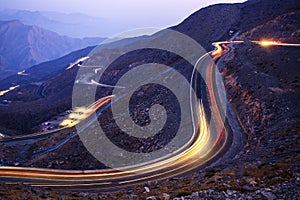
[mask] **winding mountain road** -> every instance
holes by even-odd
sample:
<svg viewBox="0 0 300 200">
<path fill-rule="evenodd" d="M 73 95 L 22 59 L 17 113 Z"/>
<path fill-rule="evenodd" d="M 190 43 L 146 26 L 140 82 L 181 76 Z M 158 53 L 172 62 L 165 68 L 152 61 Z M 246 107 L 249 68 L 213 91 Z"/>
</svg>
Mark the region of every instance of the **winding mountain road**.
<svg viewBox="0 0 300 200">
<path fill-rule="evenodd" d="M 241 43 L 242 41 L 229 41 L 213 43 L 215 50 L 206 54 L 199 59 L 194 69 L 202 72 L 200 73 L 206 75 L 203 78 L 207 84 L 208 98 L 212 115 L 209 123 L 205 114 L 202 102 L 197 100 L 197 108 L 199 129 L 185 149 L 175 154 L 170 154 L 156 160 L 138 165 L 114 169 L 86 170 L 71 170 L 49 169 L 18 167 L 0 166 L 0 182 L 7 184 L 16 183 L 21 183 L 36 186 L 43 186 L 52 187 L 60 189 L 76 189 L 81 190 L 96 189 L 106 191 L 113 190 L 150 180 L 155 180 L 168 178 L 180 175 L 208 165 L 221 159 L 230 148 L 235 148 L 243 146 L 240 137 L 232 135 L 231 126 L 232 122 L 238 124 L 234 118 L 232 112 L 228 112 L 231 119 L 227 120 L 226 110 L 229 103 L 224 98 L 224 91 L 220 90 L 220 76 L 217 75 L 218 71 L 216 65 L 221 57 L 229 53 L 231 49 L 230 45 L 237 43 Z M 81 117 L 74 117 L 74 112 L 72 119 L 68 119 L 62 122 L 63 129 L 72 127 L 89 117 L 91 113 L 106 105 L 115 97 L 109 96 L 99 100 L 92 105 L 86 108 L 80 108 Z M 12 138 L 2 138 L 2 142 L 10 142 L 37 138 L 47 135 L 59 132 L 59 130 L 55 130 L 50 132 Z M 235 149 L 231 152 L 238 150 Z M 196 83 L 195 87 L 198 87 Z"/>
</svg>

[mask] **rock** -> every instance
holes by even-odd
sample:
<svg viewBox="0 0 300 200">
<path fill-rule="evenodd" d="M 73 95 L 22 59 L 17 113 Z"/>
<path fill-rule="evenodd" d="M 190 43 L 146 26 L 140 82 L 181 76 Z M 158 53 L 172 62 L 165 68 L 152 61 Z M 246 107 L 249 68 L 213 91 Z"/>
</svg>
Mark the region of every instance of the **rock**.
<svg viewBox="0 0 300 200">
<path fill-rule="evenodd" d="M 269 200 L 275 200 L 276 198 L 276 196 L 271 192 L 266 192 L 264 191 L 260 193 L 262 194 L 262 195 Z"/>
<path fill-rule="evenodd" d="M 127 191 L 128 196 L 129 195 L 134 193 L 132 189 L 128 190 Z"/>
<path fill-rule="evenodd" d="M 265 188 L 264 191 L 267 192 L 269 192 L 273 190 L 269 188 Z"/>
<path fill-rule="evenodd" d="M 257 182 L 253 180 L 253 181 L 250 182 L 251 185 L 257 185 Z"/>
<path fill-rule="evenodd" d="M 52 166 L 52 162 L 49 162 L 49 165 L 48 163 L 47 168 L 51 168 Z"/>
<path fill-rule="evenodd" d="M 144 187 L 145 192 L 147 193 L 151 192 L 150 191 L 149 187 Z"/>
<path fill-rule="evenodd" d="M 255 179 L 251 178 L 247 178 L 249 179 L 246 179 L 246 182 L 251 185 L 257 185 L 257 181 L 256 183 Z"/>
<path fill-rule="evenodd" d="M 213 194 L 215 191 L 211 189 L 204 191 L 208 194 Z"/>
<path fill-rule="evenodd" d="M 166 193 L 163 193 L 162 196 L 163 198 L 161 199 L 166 200 L 170 200 L 170 195 Z"/>
<path fill-rule="evenodd" d="M 224 191 L 221 192 L 222 196 L 229 197 L 229 195 Z"/>
<path fill-rule="evenodd" d="M 236 191 L 228 190 L 225 192 L 230 196 L 231 196 L 236 193 Z"/>
<path fill-rule="evenodd" d="M 193 192 L 191 196 L 194 197 L 199 197 L 199 192 Z"/>
<path fill-rule="evenodd" d="M 243 187 L 242 185 L 242 190 L 245 191 L 255 191 L 255 188 L 252 187 L 248 185 L 244 185 Z"/>
<path fill-rule="evenodd" d="M 252 200 L 255 199 L 251 196 L 246 196 L 246 199 L 248 200 Z"/>
<path fill-rule="evenodd" d="M 156 197 L 154 196 L 149 196 L 151 197 L 147 197 L 146 200 L 156 200 Z"/>
<path fill-rule="evenodd" d="M 79 195 L 77 196 L 81 197 L 85 197 L 89 194 L 85 192 L 81 192 L 77 194 Z"/>
</svg>

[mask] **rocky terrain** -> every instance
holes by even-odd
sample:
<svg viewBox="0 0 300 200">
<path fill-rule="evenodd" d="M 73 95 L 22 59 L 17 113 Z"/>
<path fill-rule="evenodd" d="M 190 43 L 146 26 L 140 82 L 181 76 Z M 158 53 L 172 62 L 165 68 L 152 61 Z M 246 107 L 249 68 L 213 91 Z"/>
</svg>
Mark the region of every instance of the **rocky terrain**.
<svg viewBox="0 0 300 200">
<path fill-rule="evenodd" d="M 206 168 L 197 170 L 187 175 L 159 181 L 150 181 L 146 183 L 118 191 L 107 193 L 81 191 L 77 192 L 65 191 L 19 185 L 11 186 L 3 184 L 0 188 L 0 197 L 4 199 L 48 199 L 139 199 L 230 199 L 299 199 L 300 164 L 299 155 L 300 108 L 299 82 L 300 72 L 298 68 L 300 51 L 299 47 L 272 46 L 263 47 L 248 41 L 268 38 L 285 42 L 299 42 L 300 37 L 299 12 L 299 1 L 265 1 L 253 0 L 242 4 L 213 6 L 199 11 L 186 20 L 174 29 L 187 33 L 209 49 L 210 45 L 206 40 L 212 41 L 229 38 L 229 30 L 240 31 L 237 40 L 245 40 L 245 43 L 234 45 L 231 53 L 218 66 L 223 76 L 228 98 L 247 137 L 247 142 L 242 151 L 237 153 L 234 159 Z M 21 165 L 48 167 L 72 168 L 71 162 L 80 160 L 77 156 L 70 157 L 70 155 L 78 150 L 70 150 L 74 145 L 79 146 L 79 153 L 82 149 L 82 143 L 75 137 L 62 148 L 47 155 L 58 162 L 50 162 L 46 156 Z M 38 144 L 29 151 L 28 155 L 40 146 L 50 146 L 61 138 L 50 137 L 44 144 Z M 18 149 L 2 147 L 1 158 L 9 154 L 16 155 Z M 91 169 L 101 167 L 101 162 L 88 166 L 81 164 L 75 167 L 83 166 Z M 18 156 L 11 156 L 12 165 L 18 162 Z M 221 26 L 220 31 L 216 31 L 215 23 Z M 208 27 L 199 34 L 202 25 Z M 226 16 L 231 16 L 229 21 L 223 20 Z M 208 13 L 214 13 L 212 17 L 208 18 Z M 215 14 L 217 10 L 223 10 L 219 13 Z M 89 156 L 86 161 L 91 161 Z M 233 8 L 237 12 L 231 12 Z M 203 19 L 208 19 L 205 23 Z"/>
</svg>

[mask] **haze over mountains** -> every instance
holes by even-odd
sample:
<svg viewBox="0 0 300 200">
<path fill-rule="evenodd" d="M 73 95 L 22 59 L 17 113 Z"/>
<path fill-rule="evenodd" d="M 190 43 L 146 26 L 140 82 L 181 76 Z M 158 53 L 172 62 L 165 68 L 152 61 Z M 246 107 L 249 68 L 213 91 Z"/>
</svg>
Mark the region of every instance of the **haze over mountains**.
<svg viewBox="0 0 300 200">
<path fill-rule="evenodd" d="M 133 24 L 120 23 L 97 17 L 94 17 L 79 13 L 72 13 L 68 14 L 50 11 L 38 11 L 16 10 L 8 9 L 0 11 L 0 19 L 5 21 L 10 20 L 18 20 L 27 25 L 36 25 L 49 30 L 56 32 L 61 35 L 66 35 L 72 37 L 80 38 L 89 37 L 108 37 L 120 32 L 126 30 L 134 28 L 140 28 Z"/>
</svg>

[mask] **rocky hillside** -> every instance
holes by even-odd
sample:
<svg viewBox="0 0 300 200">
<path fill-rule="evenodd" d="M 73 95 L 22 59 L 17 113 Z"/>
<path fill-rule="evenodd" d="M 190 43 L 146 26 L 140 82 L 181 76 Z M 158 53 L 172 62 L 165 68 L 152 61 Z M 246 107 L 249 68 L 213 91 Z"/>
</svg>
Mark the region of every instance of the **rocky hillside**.
<svg viewBox="0 0 300 200">
<path fill-rule="evenodd" d="M 1 74 L 6 71 L 11 72 L 15 72 L 26 69 L 32 66 L 40 63 L 58 58 L 71 52 L 77 50 L 81 49 L 88 46 L 95 45 L 99 44 L 103 39 L 100 38 L 96 39 L 76 39 L 65 36 L 61 36 L 54 32 L 46 30 L 36 26 L 28 26 L 23 24 L 19 21 L 13 20 L 15 21 L 0 21 L 0 66 Z"/>
<path fill-rule="evenodd" d="M 243 33 L 252 29 L 273 19 L 282 14 L 298 10 L 300 6 L 300 2 L 296 0 L 283 1 L 277 0 L 251 0 L 241 4 L 220 4 L 207 7 L 196 12 L 178 25 L 171 28 L 188 35 L 199 42 L 202 46 L 208 50 L 212 50 L 212 46 L 211 43 L 215 41 L 223 41 L 230 38 L 233 35 L 238 32 Z"/>
<path fill-rule="evenodd" d="M 77 71 L 73 68 L 69 70 L 66 70 L 73 62 L 75 66 L 79 63 L 74 62 L 82 58 L 87 56 L 94 47 L 89 47 L 84 49 L 73 52 L 61 58 L 33 66 L 25 71 L 24 74 L 16 74 L 8 77 L 2 80 L 0 86 L 1 91 L 6 89 L 14 85 L 19 85 L 19 88 L 0 97 L 0 104 L 8 100 L 13 102 L 12 106 L 0 106 L 0 117 L 2 125 L 3 125 L 10 130 L 13 126 L 15 130 L 21 130 L 21 132 L 28 131 L 35 125 L 52 116 L 67 109 L 67 108 L 71 106 L 71 98 L 72 88 Z M 46 91 L 47 86 L 51 86 Z M 52 95 L 45 95 L 45 93 L 50 94 Z"/>
</svg>

